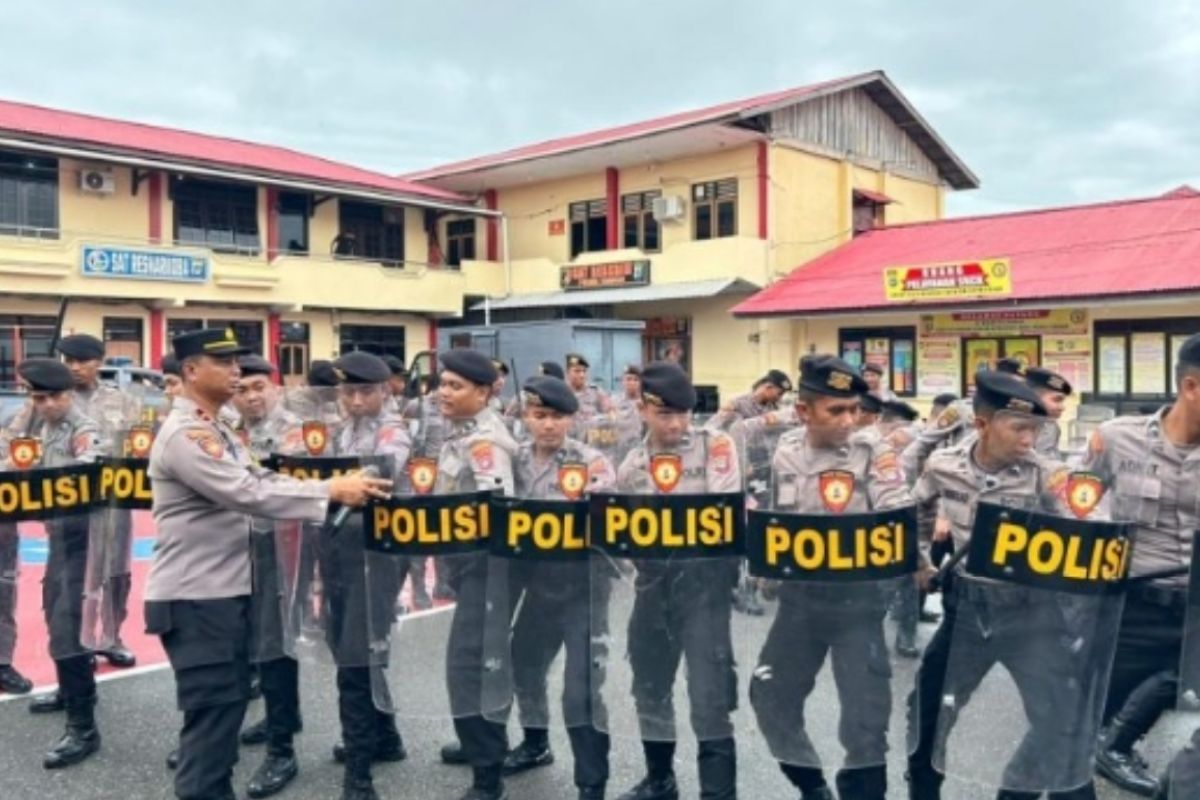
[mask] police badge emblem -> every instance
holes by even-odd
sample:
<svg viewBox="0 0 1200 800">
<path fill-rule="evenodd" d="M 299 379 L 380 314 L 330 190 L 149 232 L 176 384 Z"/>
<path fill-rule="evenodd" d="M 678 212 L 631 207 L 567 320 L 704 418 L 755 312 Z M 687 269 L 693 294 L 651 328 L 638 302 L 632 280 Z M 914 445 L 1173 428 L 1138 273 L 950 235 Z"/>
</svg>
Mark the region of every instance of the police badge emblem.
<svg viewBox="0 0 1200 800">
<path fill-rule="evenodd" d="M 558 472 L 558 479 L 559 489 L 568 500 L 576 500 L 581 497 L 587 484 L 587 466 L 579 463 L 570 463 L 561 465 Z"/>
<path fill-rule="evenodd" d="M 326 447 L 328 439 L 327 427 L 323 421 L 312 420 L 302 422 L 302 434 L 305 447 L 310 456 L 317 457 L 323 453 Z"/>
<path fill-rule="evenodd" d="M 149 457 L 154 438 L 153 430 L 147 427 L 135 427 L 130 429 L 126 437 L 126 449 L 130 458 L 144 459 Z"/>
<path fill-rule="evenodd" d="M 414 491 L 417 495 L 427 495 L 433 490 L 437 476 L 437 461 L 429 458 L 411 458 L 407 465 L 407 472 Z"/>
<path fill-rule="evenodd" d="M 1078 519 L 1084 519 L 1093 511 L 1103 497 L 1104 489 L 1102 481 L 1099 476 L 1088 472 L 1076 472 L 1071 474 L 1067 482 L 1066 493 L 1067 504 L 1072 512 Z"/>
<path fill-rule="evenodd" d="M 855 482 L 853 474 L 847 471 L 839 470 L 829 470 L 821 473 L 819 477 L 819 489 L 822 501 L 826 509 L 832 513 L 837 514 L 842 513 L 849 504 L 852 496 Z"/>
<path fill-rule="evenodd" d="M 669 493 L 677 487 L 682 475 L 682 457 L 676 454 L 660 454 L 652 457 L 650 467 L 651 476 L 657 488 L 664 493 Z"/>
<path fill-rule="evenodd" d="M 40 439 L 31 437 L 14 438 L 10 443 L 10 459 L 14 467 L 18 469 L 27 469 L 35 465 L 40 461 L 42 455 Z"/>
</svg>

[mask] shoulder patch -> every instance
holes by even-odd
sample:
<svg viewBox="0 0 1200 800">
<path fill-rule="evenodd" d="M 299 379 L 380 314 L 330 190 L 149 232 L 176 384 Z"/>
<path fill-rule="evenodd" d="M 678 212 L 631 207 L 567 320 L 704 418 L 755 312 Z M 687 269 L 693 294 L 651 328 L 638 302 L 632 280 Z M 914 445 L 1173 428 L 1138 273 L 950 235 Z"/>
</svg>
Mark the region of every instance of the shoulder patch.
<svg viewBox="0 0 1200 800">
<path fill-rule="evenodd" d="M 898 479 L 902 476 L 899 460 L 894 450 L 890 449 L 886 449 L 874 456 L 873 462 L 873 466 L 880 479 L 892 481 Z"/>
<path fill-rule="evenodd" d="M 477 469 L 486 471 L 492 469 L 494 462 L 493 446 L 491 442 L 487 440 L 481 440 L 474 443 L 470 446 L 470 458 Z"/>
<path fill-rule="evenodd" d="M 709 463 L 718 474 L 728 474 L 733 468 L 734 455 L 732 441 L 725 435 L 714 436 L 708 451 Z"/>
<path fill-rule="evenodd" d="M 192 441 L 207 455 L 218 460 L 223 457 L 225 448 L 224 444 L 218 435 L 209 431 L 197 430 L 193 430 L 186 433 L 188 439 Z"/>
<path fill-rule="evenodd" d="M 95 446 L 98 437 L 94 434 L 85 432 L 76 435 L 73 440 L 73 453 L 77 455 L 88 450 Z"/>
<path fill-rule="evenodd" d="M 936 421 L 936 427 L 941 430 L 948 429 L 957 423 L 960 419 L 960 415 L 958 409 L 951 405 L 943 411 L 938 417 Z"/>
<path fill-rule="evenodd" d="M 1066 488 L 1071 475 L 1071 471 L 1068 467 L 1064 466 L 1054 470 L 1047 479 L 1046 487 L 1048 492 L 1059 496 L 1065 499 L 1066 495 Z"/>
</svg>

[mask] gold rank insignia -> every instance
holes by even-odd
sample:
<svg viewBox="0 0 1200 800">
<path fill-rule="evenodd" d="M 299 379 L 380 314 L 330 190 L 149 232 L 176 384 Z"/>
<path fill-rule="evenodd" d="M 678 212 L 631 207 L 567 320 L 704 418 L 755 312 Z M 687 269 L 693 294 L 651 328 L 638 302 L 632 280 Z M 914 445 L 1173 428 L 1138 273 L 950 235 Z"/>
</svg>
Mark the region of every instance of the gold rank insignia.
<svg viewBox="0 0 1200 800">
<path fill-rule="evenodd" d="M 42 454 L 41 443 L 39 439 L 31 437 L 14 438 L 10 443 L 10 459 L 16 469 L 27 469 L 35 465 L 40 461 Z"/>
<path fill-rule="evenodd" d="M 410 458 L 407 467 L 407 471 L 415 494 L 426 495 L 432 491 L 436 482 L 438 469 L 436 460 L 428 458 L 418 458 Z"/>
<path fill-rule="evenodd" d="M 1067 504 L 1077 518 L 1084 519 L 1089 515 L 1102 499 L 1104 492 L 1103 483 L 1098 475 L 1088 472 L 1076 472 L 1071 474 L 1067 482 L 1066 493 Z"/>
<path fill-rule="evenodd" d="M 328 430 L 324 422 L 317 420 L 310 420 L 302 422 L 302 433 L 305 447 L 310 456 L 316 457 L 321 455 L 325 450 L 328 439 Z"/>
<path fill-rule="evenodd" d="M 1046 382 L 1049 387 L 1057 391 L 1063 391 L 1065 388 L 1065 381 L 1061 378 L 1057 376 L 1050 376 Z"/>
<path fill-rule="evenodd" d="M 146 427 L 135 427 L 130 429 L 126 437 L 126 448 L 130 457 L 141 459 L 148 458 L 154 439 L 153 429 Z"/>
<path fill-rule="evenodd" d="M 853 377 L 847 373 L 835 370 L 830 372 L 827 378 L 827 385 L 831 388 L 837 391 L 849 391 L 853 383 Z"/>
<path fill-rule="evenodd" d="M 578 500 L 582 495 L 587 483 L 587 466 L 580 463 L 568 463 L 562 465 L 558 471 L 558 481 L 560 490 L 568 500 Z"/>
<path fill-rule="evenodd" d="M 819 480 L 819 488 L 822 501 L 827 510 L 834 514 L 842 513 L 849 504 L 854 490 L 854 477 L 851 472 L 840 470 L 831 470 L 820 473 Z"/>
<path fill-rule="evenodd" d="M 1007 408 L 1011 410 L 1023 413 L 1031 413 L 1034 409 L 1034 405 L 1029 401 L 1019 398 L 1010 398 L 1007 404 Z"/>
<path fill-rule="evenodd" d="M 682 474 L 682 457 L 676 454 L 660 454 L 652 457 L 650 467 L 651 476 L 657 488 L 664 493 L 668 493 L 674 490 L 680 481 Z"/>
</svg>

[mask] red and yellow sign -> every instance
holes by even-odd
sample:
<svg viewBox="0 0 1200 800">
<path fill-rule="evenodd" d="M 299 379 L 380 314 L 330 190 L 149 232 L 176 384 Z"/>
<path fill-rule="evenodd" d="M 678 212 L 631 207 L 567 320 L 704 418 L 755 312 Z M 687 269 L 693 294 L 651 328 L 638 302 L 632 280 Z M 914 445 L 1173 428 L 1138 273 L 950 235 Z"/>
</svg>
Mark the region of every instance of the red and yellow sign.
<svg viewBox="0 0 1200 800">
<path fill-rule="evenodd" d="M 819 477 L 819 488 L 823 504 L 830 513 L 839 514 L 844 511 L 849 504 L 852 497 L 855 483 L 854 476 L 851 472 L 839 470 L 829 470 L 821 473 Z"/>
<path fill-rule="evenodd" d="M 926 300 L 996 296 L 1006 296 L 1012 293 L 1011 270 L 1008 259 L 988 259 L 984 260 L 917 266 L 886 267 L 884 271 L 885 292 L 887 300 L 895 302 L 910 302 Z"/>
<path fill-rule="evenodd" d="M 1066 497 L 1068 505 L 1077 518 L 1085 519 L 1099 503 L 1103 495 L 1104 489 L 1101 479 L 1095 474 L 1083 472 L 1072 473 L 1068 480 L 1066 488 Z"/>
<path fill-rule="evenodd" d="M 152 429 L 145 427 L 133 427 L 128 433 L 126 441 L 127 445 L 127 450 L 130 457 L 141 459 L 148 458 L 150 453 L 154 438 L 154 434 Z"/>
<path fill-rule="evenodd" d="M 586 465 L 580 463 L 562 464 L 558 473 L 559 487 L 565 497 L 570 500 L 576 500 L 582 496 L 587 484 L 588 473 Z"/>
<path fill-rule="evenodd" d="M 564 290 L 585 289 L 628 286 L 641 286 L 650 284 L 650 270 L 651 262 L 647 259 L 628 261 L 580 265 L 566 265 L 561 267 L 560 284 Z"/>
<path fill-rule="evenodd" d="M 415 493 L 419 495 L 426 495 L 430 493 L 435 485 L 438 471 L 437 462 L 432 458 L 410 458 L 407 467 L 410 481 Z"/>
<path fill-rule="evenodd" d="M 42 453 L 40 440 L 32 437 L 19 437 L 10 441 L 10 461 L 16 469 L 22 470 L 31 468 L 40 461 Z"/>
<path fill-rule="evenodd" d="M 322 455 L 326 447 L 328 439 L 328 432 L 327 427 L 323 421 L 306 420 L 302 424 L 302 433 L 305 446 L 309 454 L 314 457 Z"/>
<path fill-rule="evenodd" d="M 650 467 L 651 476 L 659 492 L 668 493 L 674 490 L 682 477 L 682 457 L 675 454 L 659 454 L 652 457 Z"/>
</svg>

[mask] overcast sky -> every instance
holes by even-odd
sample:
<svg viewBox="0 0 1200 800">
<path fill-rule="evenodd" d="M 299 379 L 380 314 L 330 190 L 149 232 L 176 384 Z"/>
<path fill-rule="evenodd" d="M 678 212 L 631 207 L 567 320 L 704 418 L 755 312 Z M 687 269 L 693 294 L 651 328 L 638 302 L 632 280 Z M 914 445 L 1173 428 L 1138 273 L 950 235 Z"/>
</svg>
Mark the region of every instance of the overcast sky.
<svg viewBox="0 0 1200 800">
<path fill-rule="evenodd" d="M 82 3 L 44 0 L 10 4 L 0 28 L 0 97 L 268 142 L 396 173 L 564 135 L 878 68 L 883 69 L 982 181 L 981 190 L 951 194 L 949 213 L 964 214 L 1151 195 L 1188 181 L 1200 187 L 1200 0 L 1053 0 L 970 3 L 915 0 L 842 0 L 820 4 L 798 0 L 603 0 L 599 2 L 343 0 L 339 3 L 304 0 L 210 0 L 187 4 L 123 1 Z"/>
</svg>

